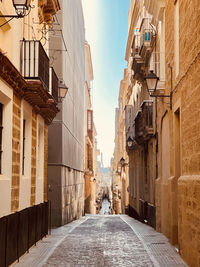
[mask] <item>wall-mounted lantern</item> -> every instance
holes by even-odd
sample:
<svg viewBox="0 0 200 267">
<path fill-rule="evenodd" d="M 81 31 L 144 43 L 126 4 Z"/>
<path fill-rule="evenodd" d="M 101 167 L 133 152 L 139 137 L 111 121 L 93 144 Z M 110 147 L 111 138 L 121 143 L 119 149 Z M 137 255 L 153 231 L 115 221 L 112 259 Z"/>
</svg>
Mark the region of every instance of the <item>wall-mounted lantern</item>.
<svg viewBox="0 0 200 267">
<path fill-rule="evenodd" d="M 125 159 L 122 157 L 120 160 L 121 167 L 122 165 L 123 167 L 125 163 Z"/>
<path fill-rule="evenodd" d="M 121 166 L 120 165 L 117 167 L 117 170 L 118 176 L 121 172 Z"/>
<path fill-rule="evenodd" d="M 133 139 L 129 136 L 127 140 L 127 145 L 129 149 L 132 148 L 133 144 Z"/>
<path fill-rule="evenodd" d="M 148 91 L 150 96 L 153 97 L 166 97 L 170 98 L 170 109 L 172 109 L 172 91 L 171 89 L 170 95 L 156 95 L 157 83 L 158 85 L 159 77 L 152 71 L 154 70 L 150 70 L 150 73 L 145 76 L 144 78 L 146 82 L 147 88 Z"/>
<path fill-rule="evenodd" d="M 122 157 L 119 162 L 119 163 L 121 167 L 122 168 L 129 164 L 130 163 L 126 163 L 124 158 Z"/>
<path fill-rule="evenodd" d="M 28 12 L 27 14 L 27 11 L 31 8 L 30 4 L 31 0 L 12 0 L 13 4 L 13 6 L 15 9 L 17 15 L 0 15 L 0 17 L 7 18 L 22 18 L 30 13 Z"/>
<path fill-rule="evenodd" d="M 60 83 L 59 81 L 59 85 L 58 88 L 59 86 L 58 91 L 58 98 L 59 102 L 62 102 L 62 99 L 65 98 L 66 94 L 67 94 L 68 88 L 62 80 Z"/>
<path fill-rule="evenodd" d="M 159 80 L 159 77 L 152 71 L 154 70 L 150 70 L 150 73 L 144 77 L 145 80 L 147 85 L 147 89 L 150 95 L 150 96 L 156 92 L 157 84 Z"/>
</svg>

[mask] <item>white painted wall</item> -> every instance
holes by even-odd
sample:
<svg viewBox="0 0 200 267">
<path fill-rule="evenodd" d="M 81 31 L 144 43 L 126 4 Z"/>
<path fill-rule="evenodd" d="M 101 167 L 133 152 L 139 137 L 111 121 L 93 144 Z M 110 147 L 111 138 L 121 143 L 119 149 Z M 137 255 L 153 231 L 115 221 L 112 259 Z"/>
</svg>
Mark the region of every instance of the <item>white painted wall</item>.
<svg viewBox="0 0 200 267">
<path fill-rule="evenodd" d="M 0 101 L 3 105 L 3 121 L 2 144 L 2 174 L 0 174 L 0 217 L 1 217 L 10 213 L 11 201 L 11 189 L 12 167 L 12 116 L 13 104 L 12 106 L 13 92 L 11 88 L 10 88 L 4 83 L 0 80 Z"/>
<path fill-rule="evenodd" d="M 22 100 L 21 105 L 21 137 L 20 135 L 21 143 L 21 149 L 20 154 L 21 158 L 20 161 L 20 185 L 19 204 L 19 208 L 20 210 L 26 208 L 30 206 L 31 183 L 31 164 L 32 144 L 32 108 L 26 101 Z M 26 120 L 25 129 L 25 153 L 24 172 L 24 176 L 22 173 L 22 160 L 23 152 L 22 154 L 23 146 L 23 120 Z"/>
<path fill-rule="evenodd" d="M 44 189 L 44 121 L 40 115 L 38 115 L 37 118 L 37 138 L 36 157 L 36 204 L 38 204 L 44 201 L 43 197 Z"/>
</svg>

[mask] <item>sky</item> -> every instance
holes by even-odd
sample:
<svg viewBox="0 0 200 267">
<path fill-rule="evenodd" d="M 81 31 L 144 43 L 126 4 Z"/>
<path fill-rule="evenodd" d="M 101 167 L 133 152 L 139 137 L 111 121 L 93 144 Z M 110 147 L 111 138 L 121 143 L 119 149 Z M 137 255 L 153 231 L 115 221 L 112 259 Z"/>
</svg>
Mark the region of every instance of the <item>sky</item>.
<svg viewBox="0 0 200 267">
<path fill-rule="evenodd" d="M 91 49 L 93 67 L 94 79 L 92 87 L 93 97 L 94 122 L 96 127 L 98 147 L 103 154 L 104 167 L 110 166 L 110 160 L 113 155 L 114 149 L 115 127 L 115 109 L 118 105 L 118 97 L 120 82 L 123 78 L 124 68 L 126 68 L 127 64 L 125 60 L 125 52 L 128 33 L 128 20 L 129 0 L 82 0 L 85 23 L 86 39 L 90 45 Z"/>
</svg>

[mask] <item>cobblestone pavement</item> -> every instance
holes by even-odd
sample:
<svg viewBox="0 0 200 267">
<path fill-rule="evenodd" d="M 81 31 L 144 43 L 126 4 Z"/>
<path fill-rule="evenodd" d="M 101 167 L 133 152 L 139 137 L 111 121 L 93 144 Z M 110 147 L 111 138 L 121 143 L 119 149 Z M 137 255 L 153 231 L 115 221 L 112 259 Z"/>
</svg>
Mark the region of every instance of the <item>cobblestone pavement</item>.
<svg viewBox="0 0 200 267">
<path fill-rule="evenodd" d="M 133 266 L 140 267 L 159 266 L 164 267 L 187 266 L 182 260 L 174 248 L 168 243 L 166 238 L 162 234 L 158 233 L 153 229 L 125 215 L 120 216 L 87 216 L 69 225 L 56 229 L 57 233 L 53 231 L 54 241 L 53 241 L 51 236 L 46 239 L 46 250 L 44 249 L 45 245 L 45 242 L 38 250 L 35 247 L 35 254 L 30 251 L 30 255 L 25 255 L 16 266 L 17 267 L 62 266 L 70 267 L 81 266 L 99 266 L 109 267 L 112 266 Z M 39 249 L 41 253 L 37 255 Z M 60 240 L 58 237 L 60 233 Z"/>
</svg>

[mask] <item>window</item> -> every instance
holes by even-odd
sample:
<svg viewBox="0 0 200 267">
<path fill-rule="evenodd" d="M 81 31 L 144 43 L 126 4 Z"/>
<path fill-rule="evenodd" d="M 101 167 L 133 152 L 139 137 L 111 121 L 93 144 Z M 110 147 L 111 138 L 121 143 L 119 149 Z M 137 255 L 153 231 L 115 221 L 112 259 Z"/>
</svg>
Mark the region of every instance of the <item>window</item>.
<svg viewBox="0 0 200 267">
<path fill-rule="evenodd" d="M 0 174 L 2 174 L 2 151 L 3 153 L 2 148 L 2 138 L 3 124 L 3 106 L 0 102 Z"/>
<path fill-rule="evenodd" d="M 31 163 L 32 157 L 31 159 L 32 151 L 32 147 L 31 149 L 32 143 L 32 108 L 26 101 L 22 100 L 21 107 L 21 114 L 22 112 L 21 121 L 21 136 L 20 134 L 21 144 L 20 155 L 21 155 L 20 159 L 21 163 L 21 174 L 23 177 L 23 179 L 30 179 L 31 175 Z"/>
<path fill-rule="evenodd" d="M 26 122 L 26 120 L 23 120 L 23 137 L 22 152 L 22 175 L 24 175 L 25 163 L 25 138 L 26 140 L 25 136 Z"/>
<path fill-rule="evenodd" d="M 44 173 L 44 126 L 42 120 L 39 120 L 38 125 L 37 142 L 37 178 L 42 179 L 44 174 L 43 171 Z"/>
</svg>

